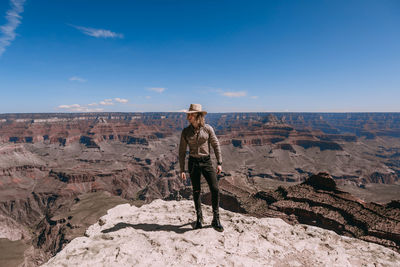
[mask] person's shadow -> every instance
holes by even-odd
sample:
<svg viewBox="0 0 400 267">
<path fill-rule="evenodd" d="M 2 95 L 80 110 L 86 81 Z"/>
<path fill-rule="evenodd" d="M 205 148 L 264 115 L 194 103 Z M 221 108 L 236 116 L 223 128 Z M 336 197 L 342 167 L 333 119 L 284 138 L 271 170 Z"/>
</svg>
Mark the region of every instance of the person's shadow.
<svg viewBox="0 0 400 267">
<path fill-rule="evenodd" d="M 124 228 L 131 227 L 135 229 L 138 229 L 146 231 L 172 231 L 177 233 L 180 234 L 184 233 L 188 231 L 194 230 L 194 223 L 188 223 L 181 225 L 170 225 L 148 224 L 131 224 L 120 222 L 122 223 L 118 223 L 112 227 L 101 231 L 103 233 L 108 233 L 117 231 Z M 192 225 L 192 228 L 181 228 L 188 225 Z M 202 228 L 208 228 L 206 227 L 208 226 L 204 227 Z"/>
</svg>

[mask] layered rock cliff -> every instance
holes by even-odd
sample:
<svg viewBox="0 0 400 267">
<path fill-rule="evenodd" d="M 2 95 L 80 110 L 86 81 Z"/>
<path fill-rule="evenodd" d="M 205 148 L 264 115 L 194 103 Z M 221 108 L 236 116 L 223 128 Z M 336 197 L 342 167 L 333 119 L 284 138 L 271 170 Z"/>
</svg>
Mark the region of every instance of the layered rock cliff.
<svg viewBox="0 0 400 267">
<path fill-rule="evenodd" d="M 289 222 L 296 223 L 301 223 L 318 226 L 327 229 L 332 230 L 341 235 L 360 238 L 360 239 L 384 245 L 400 252 L 400 204 L 399 200 L 383 205 L 371 202 L 365 202 L 345 192 L 338 190 L 334 181 L 330 175 L 325 173 L 312 176 L 302 184 L 286 187 L 280 187 L 275 190 L 257 192 L 253 197 L 264 200 L 267 208 L 254 205 L 249 206 L 246 210 L 251 213 L 259 214 L 268 210 L 274 213 L 274 217 L 280 217 Z"/>
<path fill-rule="evenodd" d="M 357 184 L 376 183 L 393 184 L 399 182 L 400 170 L 400 115 L 396 113 L 345 113 L 341 114 L 323 113 L 229 113 L 225 114 L 207 114 L 207 121 L 214 127 L 221 143 L 229 155 L 231 150 L 240 153 L 261 148 L 265 150 L 264 155 L 269 171 L 264 173 L 261 162 L 253 162 L 257 166 L 251 175 L 258 175 L 275 179 L 282 179 L 290 181 L 302 181 L 311 173 L 326 171 L 338 179 L 350 180 Z M 0 143 L 7 144 L 42 144 L 60 146 L 59 151 L 64 152 L 63 147 L 75 146 L 78 144 L 87 150 L 89 157 L 80 159 L 89 163 L 95 163 L 102 159 L 93 156 L 93 151 L 102 152 L 107 144 L 113 146 L 120 144 L 141 146 L 140 150 L 151 149 L 161 140 L 179 138 L 180 131 L 187 123 L 183 113 L 92 113 L 70 114 L 56 113 L 54 114 L 0 114 Z M 42 154 L 46 161 L 55 159 L 47 151 Z M 277 165 L 269 159 L 274 159 L 278 162 L 288 162 L 287 165 Z M 160 155 L 170 151 L 161 150 Z M 147 160 L 138 156 L 137 160 Z M 271 163 L 277 168 L 270 168 Z M 170 143 L 171 148 L 176 144 Z"/>
<path fill-rule="evenodd" d="M 303 222 L 333 230 L 340 234 L 363 238 L 398 250 L 397 231 L 389 222 L 397 220 L 397 210 L 383 204 L 399 197 L 400 139 L 397 135 L 399 114 L 296 114 L 236 113 L 232 114 L 207 114 L 207 120 L 215 129 L 221 143 L 224 161 L 220 183 L 222 207 L 232 211 L 249 213 L 256 216 L 273 216 L 282 218 L 289 222 Z M 191 183 L 184 185 L 178 178 L 177 146 L 181 129 L 188 124 L 183 113 L 88 113 L 84 114 L 0 114 L 0 225 L 3 227 L 0 236 L 12 240 L 22 240 L 30 246 L 25 255 L 26 263 L 39 264 L 59 251 L 85 227 L 76 222 L 74 215 L 62 216 L 78 205 L 82 196 L 105 192 L 124 200 L 146 203 L 158 198 L 165 199 L 191 198 Z M 301 183 L 313 174 L 322 171 L 330 173 L 339 187 L 370 193 L 352 203 L 344 201 L 342 197 L 330 194 L 319 196 L 307 185 L 287 189 L 289 185 Z M 393 216 L 381 215 L 390 219 L 378 225 L 365 223 L 355 227 L 346 212 L 353 211 L 369 215 L 364 218 L 357 218 L 357 222 L 369 218 L 377 219 L 353 203 L 371 202 L 376 196 L 369 188 L 379 183 L 391 187 L 379 194 L 379 204 L 368 204 L 368 209 L 380 214 L 377 210 L 394 210 Z M 343 210 L 331 203 L 321 204 L 326 200 L 339 201 L 344 206 Z M 287 193 L 286 198 L 276 190 L 280 184 Z M 209 201 L 207 192 L 203 197 L 204 202 Z M 318 200 L 316 205 L 307 195 Z M 203 184 L 206 193 L 207 185 Z M 302 192 L 302 196 L 294 195 Z"/>
</svg>

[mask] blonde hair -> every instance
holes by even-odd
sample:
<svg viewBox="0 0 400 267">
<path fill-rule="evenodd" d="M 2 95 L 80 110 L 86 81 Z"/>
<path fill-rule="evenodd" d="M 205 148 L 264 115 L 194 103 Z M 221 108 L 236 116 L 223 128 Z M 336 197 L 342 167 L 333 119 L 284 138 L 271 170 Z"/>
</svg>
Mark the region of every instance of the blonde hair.
<svg viewBox="0 0 400 267">
<path fill-rule="evenodd" d="M 191 113 L 192 114 L 195 116 L 195 120 L 198 126 L 200 127 L 204 127 L 205 125 L 205 114 L 200 112 L 196 112 L 198 113 Z M 190 113 L 189 113 L 187 115 L 187 119 L 188 117 Z"/>
</svg>

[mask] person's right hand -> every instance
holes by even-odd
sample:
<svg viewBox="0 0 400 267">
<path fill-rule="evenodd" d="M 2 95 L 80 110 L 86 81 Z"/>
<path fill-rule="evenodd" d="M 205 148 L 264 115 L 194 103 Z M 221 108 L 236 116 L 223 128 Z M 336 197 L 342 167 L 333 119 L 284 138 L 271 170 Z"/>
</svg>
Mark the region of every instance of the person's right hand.
<svg viewBox="0 0 400 267">
<path fill-rule="evenodd" d="M 186 176 L 185 172 L 181 172 L 180 176 L 183 182 L 187 181 L 186 180 Z"/>
</svg>

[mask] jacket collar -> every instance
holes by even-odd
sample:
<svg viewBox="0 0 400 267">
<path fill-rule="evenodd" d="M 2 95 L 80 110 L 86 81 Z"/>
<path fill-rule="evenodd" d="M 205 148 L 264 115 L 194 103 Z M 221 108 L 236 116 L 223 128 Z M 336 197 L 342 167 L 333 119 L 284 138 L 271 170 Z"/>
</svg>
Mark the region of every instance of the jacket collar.
<svg viewBox="0 0 400 267">
<path fill-rule="evenodd" d="M 196 129 L 191 123 L 190 126 L 189 126 L 192 131 L 195 132 L 196 132 Z M 198 129 L 199 132 L 203 127 L 204 126 L 200 126 Z"/>
</svg>

